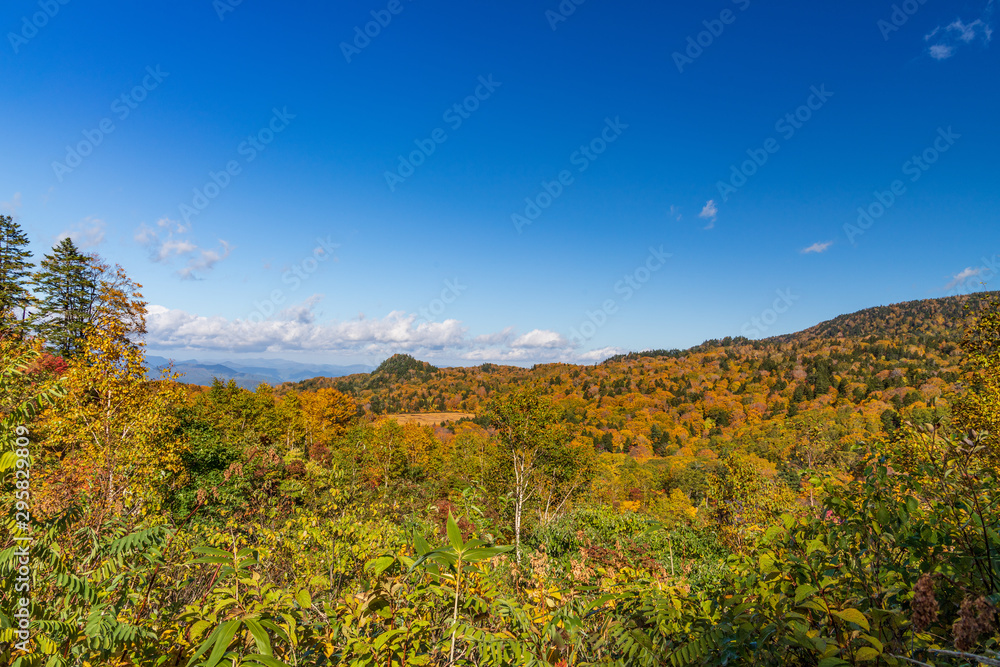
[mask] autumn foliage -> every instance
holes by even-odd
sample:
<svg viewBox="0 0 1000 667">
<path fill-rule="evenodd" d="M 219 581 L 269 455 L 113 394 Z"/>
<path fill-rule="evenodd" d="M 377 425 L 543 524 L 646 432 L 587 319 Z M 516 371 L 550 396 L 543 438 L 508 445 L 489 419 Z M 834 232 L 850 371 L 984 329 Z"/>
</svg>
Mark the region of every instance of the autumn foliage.
<svg viewBox="0 0 1000 667">
<path fill-rule="evenodd" d="M 231 382 L 194 388 L 169 375 L 148 379 L 144 357 L 145 305 L 138 288 L 121 269 L 93 264 L 97 290 L 79 351 L 56 357 L 38 335 L 0 338 L 2 531 L 0 567 L 6 585 L 27 568 L 29 632 L 19 635 L 22 592 L 5 585 L 0 596 L 0 663 L 20 666 L 68 665 L 510 665 L 962 665 L 993 661 L 1000 641 L 1000 555 L 997 446 L 999 306 L 983 298 L 897 306 L 874 314 L 847 316 L 795 336 L 763 341 L 725 339 L 686 350 L 625 355 L 595 366 L 438 368 L 405 356 L 393 357 L 370 375 L 243 390 Z M 463 411 L 476 417 L 430 427 L 398 421 L 396 412 Z M 965 305 L 969 331 L 964 337 L 945 316 Z"/>
</svg>

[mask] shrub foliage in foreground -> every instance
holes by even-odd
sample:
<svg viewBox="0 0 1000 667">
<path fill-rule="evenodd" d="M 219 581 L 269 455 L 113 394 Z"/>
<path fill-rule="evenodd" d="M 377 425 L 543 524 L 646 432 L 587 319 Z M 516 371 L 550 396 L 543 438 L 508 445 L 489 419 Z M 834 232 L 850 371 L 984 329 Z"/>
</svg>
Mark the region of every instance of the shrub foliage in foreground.
<svg viewBox="0 0 1000 667">
<path fill-rule="evenodd" d="M 731 451 L 702 473 L 703 501 L 697 505 L 678 487 L 611 506 L 595 501 L 594 489 L 630 488 L 644 471 L 628 458 L 595 460 L 576 445 L 545 399 L 529 391 L 497 392 L 486 411 L 493 428 L 473 426 L 445 433 L 424 427 L 358 419 L 350 399 L 333 391 L 306 397 L 222 386 L 185 392 L 168 380 L 145 381 L 141 360 L 144 305 L 124 274 L 103 272 L 101 303 L 81 353 L 62 365 L 47 363 L 37 342 L 13 337 L 0 340 L 2 531 L 0 535 L 0 664 L 26 666 L 527 665 L 1000 665 L 1000 509 L 996 425 L 999 327 L 995 307 L 970 334 L 966 370 L 972 392 L 958 400 L 957 423 L 904 426 L 895 437 L 855 453 L 850 467 L 789 485 L 753 452 Z"/>
</svg>

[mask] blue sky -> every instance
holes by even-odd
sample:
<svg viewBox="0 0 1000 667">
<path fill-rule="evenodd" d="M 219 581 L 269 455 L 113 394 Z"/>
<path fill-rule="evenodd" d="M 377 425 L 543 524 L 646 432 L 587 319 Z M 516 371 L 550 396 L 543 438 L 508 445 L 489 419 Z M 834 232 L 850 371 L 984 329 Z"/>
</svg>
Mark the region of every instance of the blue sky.
<svg viewBox="0 0 1000 667">
<path fill-rule="evenodd" d="M 171 357 L 210 359 L 268 356 L 333 363 L 376 363 L 397 351 L 440 363 L 596 361 L 616 351 L 684 347 L 727 335 L 759 337 L 797 330 L 859 308 L 972 290 L 997 273 L 1000 87 L 992 2 L 828 2 L 795 4 L 724 0 L 672 7 L 640 2 L 425 3 L 420 0 L 348 0 L 318 7 L 229 0 L 143 3 L 9 0 L 0 10 L 2 94 L 0 101 L 0 208 L 17 215 L 39 256 L 64 234 L 126 268 L 150 301 L 149 349 Z"/>
</svg>

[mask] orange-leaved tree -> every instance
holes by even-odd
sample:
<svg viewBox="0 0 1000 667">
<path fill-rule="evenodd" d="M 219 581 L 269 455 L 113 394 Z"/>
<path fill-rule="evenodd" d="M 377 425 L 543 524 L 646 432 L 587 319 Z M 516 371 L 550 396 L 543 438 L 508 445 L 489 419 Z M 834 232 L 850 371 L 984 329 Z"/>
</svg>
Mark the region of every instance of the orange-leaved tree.
<svg viewBox="0 0 1000 667">
<path fill-rule="evenodd" d="M 67 397 L 43 414 L 42 425 L 50 453 L 57 459 L 47 472 L 46 487 L 65 490 L 64 499 L 81 492 L 93 510 L 90 514 L 95 528 L 110 514 L 126 513 L 133 515 L 158 504 L 163 490 L 176 481 L 183 468 L 181 463 L 182 443 L 175 434 L 175 407 L 183 397 L 168 375 L 158 381 L 147 380 L 144 349 L 146 305 L 138 288 L 119 267 L 100 266 L 99 301 L 81 353 L 70 360 L 63 382 Z"/>
</svg>

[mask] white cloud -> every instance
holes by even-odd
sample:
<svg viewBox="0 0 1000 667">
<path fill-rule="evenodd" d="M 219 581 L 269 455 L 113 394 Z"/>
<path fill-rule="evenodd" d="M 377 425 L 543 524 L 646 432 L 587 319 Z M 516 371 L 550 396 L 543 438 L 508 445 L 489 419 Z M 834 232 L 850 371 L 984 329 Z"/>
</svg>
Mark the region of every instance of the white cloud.
<svg viewBox="0 0 1000 667">
<path fill-rule="evenodd" d="M 221 246 L 221 250 L 206 250 L 195 248 L 192 252 L 198 252 L 194 256 L 190 257 L 186 266 L 180 269 L 177 273 L 184 279 L 196 279 L 199 277 L 195 274 L 210 271 L 219 262 L 227 258 L 231 251 L 231 247 L 229 243 L 224 240 L 218 239 Z"/>
<path fill-rule="evenodd" d="M 219 238 L 220 249 L 203 249 L 188 238 L 178 238 L 174 236 L 188 233 L 190 226 L 163 216 L 156 224 L 156 229 L 142 223 L 134 234 L 134 240 L 148 250 L 151 261 L 159 263 L 168 263 L 174 258 L 178 258 L 186 262 L 185 266 L 179 269 L 177 273 L 183 279 L 197 279 L 199 274 L 209 271 L 219 262 L 227 258 L 232 250 L 229 243 Z"/>
<path fill-rule="evenodd" d="M 681 221 L 683 216 L 682 215 L 679 208 L 671 204 L 668 215 L 673 218 L 677 221 Z"/>
<path fill-rule="evenodd" d="M 197 246 L 193 243 L 187 240 L 180 240 L 166 239 L 160 246 L 156 255 L 155 261 L 160 262 L 168 260 L 171 256 L 187 254 L 197 250 Z"/>
<path fill-rule="evenodd" d="M 313 295 L 304 302 L 290 306 L 270 319 L 266 319 L 258 312 L 239 319 L 200 315 L 156 305 L 148 307 L 148 344 L 153 349 L 173 349 L 204 353 L 224 351 L 235 353 L 290 352 L 309 352 L 356 358 L 364 356 L 384 358 L 396 353 L 407 353 L 428 360 L 456 360 L 478 363 L 489 361 L 514 363 L 575 362 L 591 363 L 620 352 L 617 347 L 590 351 L 577 351 L 575 345 L 557 332 L 537 329 L 519 336 L 511 326 L 499 332 L 473 336 L 462 322 L 452 319 L 441 322 L 422 322 L 417 314 L 394 311 L 382 318 L 366 318 L 362 315 L 347 321 L 319 322 L 315 311 L 323 295 Z"/>
<path fill-rule="evenodd" d="M 700 218 L 705 219 L 709 221 L 705 228 L 706 230 L 714 228 L 714 225 L 718 214 L 718 210 L 717 206 L 713 200 L 709 200 L 704 207 L 699 215 Z"/>
<path fill-rule="evenodd" d="M 186 225 L 182 222 L 173 220 L 166 216 L 164 216 L 158 220 L 156 224 L 159 228 L 167 230 L 170 234 L 175 233 L 181 234 L 190 231 L 190 225 Z"/>
<path fill-rule="evenodd" d="M 150 245 L 158 241 L 157 235 L 155 231 L 144 223 L 143 222 L 134 234 L 134 240 L 141 245 Z"/>
<path fill-rule="evenodd" d="M 490 334 L 480 335 L 474 338 L 474 344 L 481 346 L 494 346 L 504 344 L 510 341 L 516 337 L 516 333 L 514 327 L 507 327 L 501 331 Z"/>
<path fill-rule="evenodd" d="M 439 348 L 443 346 L 462 346 L 465 340 L 465 331 L 455 319 L 437 323 L 415 324 L 416 316 L 394 311 L 382 319 L 359 319 L 317 325 L 300 307 L 288 309 L 275 319 L 264 320 L 256 313 L 244 319 L 229 320 L 222 317 L 206 317 L 160 307 L 150 308 L 148 321 L 149 343 L 154 346 L 242 351 L 274 351 L 307 350 L 337 352 L 354 352 L 371 345 L 404 351 Z M 304 308 L 311 311 L 313 303 Z"/>
<path fill-rule="evenodd" d="M 99 246 L 104 240 L 105 236 L 106 223 L 102 220 L 93 216 L 89 216 L 83 220 L 74 227 L 59 234 L 56 240 L 57 244 L 67 238 L 71 238 L 75 244 L 81 248 L 91 248 Z"/>
<path fill-rule="evenodd" d="M 936 44 L 929 47 L 929 53 L 931 57 L 937 60 L 944 60 L 950 58 L 954 53 L 954 48 L 950 46 L 942 44 Z"/>
<path fill-rule="evenodd" d="M 815 243 L 808 247 L 801 250 L 801 254 L 818 253 L 822 253 L 829 249 L 833 244 L 832 240 L 827 242 L 819 242 Z"/>
<path fill-rule="evenodd" d="M 579 356 L 580 361 L 595 363 L 598 363 L 618 354 L 623 354 L 627 352 L 625 349 L 617 347 L 612 347 L 608 347 L 602 348 L 584 353 Z"/>
<path fill-rule="evenodd" d="M 519 348 L 557 348 L 566 347 L 567 343 L 565 339 L 558 333 L 552 331 L 536 329 L 515 339 L 511 344 L 512 347 Z"/>
<path fill-rule="evenodd" d="M 945 286 L 945 290 L 951 289 L 961 284 L 963 284 L 969 279 L 980 275 L 982 271 L 982 267 L 974 268 L 968 267 L 952 277 L 952 280 Z"/>
<path fill-rule="evenodd" d="M 948 33 L 966 43 L 970 43 L 976 38 L 977 34 L 982 34 L 985 42 L 989 42 L 992 35 L 992 30 L 989 25 L 978 19 L 966 24 L 958 19 L 947 27 Z"/>
<path fill-rule="evenodd" d="M 319 294 L 314 294 L 300 304 L 295 304 L 284 309 L 277 314 L 277 319 L 285 321 L 291 321 L 303 324 L 312 324 L 316 318 L 314 311 L 315 306 L 323 299 L 325 295 Z M 364 319 L 362 314 L 358 319 Z"/>
<path fill-rule="evenodd" d="M 993 30 L 991 24 L 994 1 L 990 0 L 987 4 L 981 17 L 967 22 L 959 18 L 943 28 L 939 26 L 925 36 L 925 41 L 932 42 L 928 48 L 929 55 L 936 60 L 945 60 L 951 58 L 961 46 L 971 44 L 978 39 L 984 46 L 988 46 L 992 38 Z"/>
</svg>

